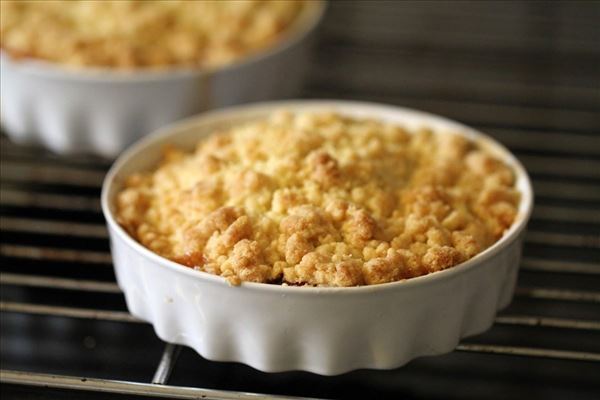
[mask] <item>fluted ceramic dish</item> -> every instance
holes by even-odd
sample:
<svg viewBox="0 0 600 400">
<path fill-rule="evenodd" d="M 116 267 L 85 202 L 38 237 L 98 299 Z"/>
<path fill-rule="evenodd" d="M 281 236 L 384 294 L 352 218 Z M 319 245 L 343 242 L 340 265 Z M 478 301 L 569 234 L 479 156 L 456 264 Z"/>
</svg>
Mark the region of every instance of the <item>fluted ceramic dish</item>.
<svg viewBox="0 0 600 400">
<path fill-rule="evenodd" d="M 464 125 L 433 115 L 407 109 L 375 104 L 335 101 L 292 101 L 257 104 L 203 114 L 166 128 L 140 141 L 118 159 L 107 175 L 102 191 L 102 206 L 110 234 L 115 270 L 119 286 L 124 292 L 129 310 L 135 316 L 153 324 L 157 334 L 163 340 L 192 347 L 202 356 L 211 360 L 240 362 L 266 372 L 303 370 L 325 375 L 338 374 L 360 368 L 390 369 L 398 367 L 419 356 L 442 354 L 453 350 L 461 338 L 483 332 L 491 326 L 497 311 L 510 303 L 515 287 L 524 231 L 532 206 L 532 192 L 529 179 L 523 167 L 509 151 L 492 139 Z M 303 287 L 248 283 L 233 288 L 221 277 L 188 268 L 163 258 L 144 247 L 127 234 L 114 219 L 114 201 L 125 177 L 133 173 L 153 168 L 159 160 L 162 148 L 166 143 L 192 149 L 198 140 L 219 128 L 265 116 L 272 111 L 281 108 L 292 110 L 332 110 L 346 115 L 376 118 L 411 128 L 426 127 L 463 134 L 510 165 L 516 174 L 516 187 L 523 194 L 516 221 L 497 243 L 468 261 L 452 268 L 408 280 L 371 286 L 343 288 Z"/>
<path fill-rule="evenodd" d="M 306 66 L 311 34 L 323 15 L 325 2 L 321 1 L 308 1 L 297 19 L 278 44 L 253 56 L 243 57 L 236 63 L 215 69 L 187 69 L 167 68 L 163 70 L 135 70 L 128 72 L 106 69 L 84 68 L 80 70 L 67 69 L 56 64 L 33 60 L 13 60 L 5 51 L 0 54 L 0 117 L 3 130 L 16 142 L 40 144 L 58 153 L 88 152 L 112 158 L 142 135 L 176 120 L 210 109 L 253 101 L 283 98 L 294 95 L 301 81 Z"/>
</svg>

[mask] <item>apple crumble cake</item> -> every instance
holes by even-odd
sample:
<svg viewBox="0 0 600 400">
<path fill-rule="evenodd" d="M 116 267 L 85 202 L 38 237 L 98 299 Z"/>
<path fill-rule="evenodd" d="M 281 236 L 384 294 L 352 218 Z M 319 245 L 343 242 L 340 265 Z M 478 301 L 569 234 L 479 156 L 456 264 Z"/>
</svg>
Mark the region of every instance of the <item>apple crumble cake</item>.
<svg viewBox="0 0 600 400">
<path fill-rule="evenodd" d="M 117 221 L 138 241 L 156 253 L 192 268 L 225 277 L 234 285 L 246 281 L 291 285 L 338 286 L 369 285 L 402 280 L 449 268 L 471 258 L 497 241 L 515 220 L 520 195 L 514 186 L 515 177 L 511 168 L 465 137 L 457 134 L 436 132 L 426 129 L 410 132 L 400 126 L 371 119 L 360 119 L 333 113 L 293 113 L 279 111 L 266 118 L 219 131 L 200 141 L 193 152 L 167 147 L 156 171 L 135 174 L 129 177 L 117 198 Z"/>
<path fill-rule="evenodd" d="M 305 4 L 300 0 L 190 1 L 182 0 L 156 1 L 123 0 L 87 1 L 20 1 L 2 0 L 0 8 L 0 44 L 3 50 L 15 57 L 41 59 L 71 66 L 86 66 L 128 69 L 142 67 L 187 66 L 220 66 L 273 45 L 294 22 Z"/>
</svg>

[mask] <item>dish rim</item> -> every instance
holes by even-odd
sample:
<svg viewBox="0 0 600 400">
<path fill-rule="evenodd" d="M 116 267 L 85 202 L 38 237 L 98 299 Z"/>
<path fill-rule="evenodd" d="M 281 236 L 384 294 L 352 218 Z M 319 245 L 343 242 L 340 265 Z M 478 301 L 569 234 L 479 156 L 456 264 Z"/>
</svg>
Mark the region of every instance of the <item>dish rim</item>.
<svg viewBox="0 0 600 400">
<path fill-rule="evenodd" d="M 314 31 L 324 16 L 327 6 L 326 0 L 311 0 L 306 2 L 300 14 L 286 33 L 273 45 L 239 58 L 233 62 L 221 66 L 205 67 L 193 67 L 167 66 L 156 68 L 141 67 L 123 70 L 107 67 L 94 67 L 70 68 L 64 64 L 57 62 L 53 62 L 38 58 L 28 58 L 18 59 L 14 57 L 7 51 L 0 48 L 0 57 L 2 64 L 7 63 L 20 68 L 22 72 L 39 77 L 75 81 L 85 81 L 93 83 L 104 83 L 114 81 L 121 83 L 129 82 L 129 83 L 172 80 L 205 76 L 220 72 L 229 72 L 262 62 L 266 59 L 282 52 L 302 42 L 310 33 Z"/>
<path fill-rule="evenodd" d="M 340 113 L 345 114 L 343 108 L 361 108 L 391 113 L 401 111 L 424 119 L 454 126 L 459 129 L 461 133 L 473 135 L 502 154 L 514 170 L 517 183 L 521 178 L 524 183 L 521 195 L 518 214 L 515 221 L 497 242 L 472 258 L 447 269 L 412 278 L 380 284 L 344 287 L 285 286 L 280 284 L 257 283 L 244 281 L 236 288 L 243 288 L 248 290 L 290 294 L 311 295 L 318 294 L 354 294 L 414 288 L 433 284 L 438 281 L 449 279 L 461 273 L 466 273 L 502 251 L 515 241 L 524 230 L 530 218 L 533 206 L 533 192 L 530 178 L 522 164 L 505 146 L 486 134 L 459 122 L 434 114 L 405 107 L 369 102 L 341 100 L 320 100 L 285 100 L 254 103 L 205 112 L 176 122 L 159 129 L 139 140 L 119 155 L 107 173 L 102 185 L 101 198 L 101 207 L 107 224 L 118 237 L 141 256 L 174 271 L 208 283 L 231 286 L 224 277 L 192 269 L 163 257 L 147 248 L 130 236 L 117 222 L 111 210 L 109 193 L 117 181 L 117 176 L 122 168 L 128 164 L 131 158 L 147 148 L 153 147 L 168 137 L 203 121 L 216 119 L 221 120 L 228 117 L 235 117 L 242 113 L 262 112 L 266 113 L 271 110 L 287 108 L 292 111 L 306 107 L 341 108 Z"/>
</svg>

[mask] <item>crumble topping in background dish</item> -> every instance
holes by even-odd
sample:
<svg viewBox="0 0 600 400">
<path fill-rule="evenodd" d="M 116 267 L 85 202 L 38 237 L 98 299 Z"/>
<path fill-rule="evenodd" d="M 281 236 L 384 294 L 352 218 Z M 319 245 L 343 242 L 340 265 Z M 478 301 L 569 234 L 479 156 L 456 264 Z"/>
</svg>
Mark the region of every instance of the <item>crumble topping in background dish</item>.
<svg viewBox="0 0 600 400">
<path fill-rule="evenodd" d="M 403 127 L 370 119 L 360 119 L 332 113 L 292 113 L 281 111 L 261 120 L 250 122 L 213 134 L 199 143 L 193 152 L 167 148 L 156 171 L 131 175 L 117 198 L 117 220 L 140 243 L 162 256 L 196 269 L 225 277 L 234 285 L 244 281 L 321 286 L 349 286 L 377 284 L 410 278 L 449 268 L 471 258 L 497 241 L 515 220 L 520 194 L 514 187 L 514 172 L 505 164 L 462 136 L 449 133 L 433 133 L 426 128 L 409 134 Z"/>
<path fill-rule="evenodd" d="M 301 0 L 189 1 L 182 0 L 156 1 L 109 0 L 105 1 L 16 1 L 2 0 L 0 8 L 0 47 L 14 58 L 36 58 L 73 67 L 106 67 L 124 69 L 147 67 L 186 66 L 190 67 L 221 66 L 271 46 L 281 39 L 285 32 L 295 21 L 304 5 Z"/>
</svg>

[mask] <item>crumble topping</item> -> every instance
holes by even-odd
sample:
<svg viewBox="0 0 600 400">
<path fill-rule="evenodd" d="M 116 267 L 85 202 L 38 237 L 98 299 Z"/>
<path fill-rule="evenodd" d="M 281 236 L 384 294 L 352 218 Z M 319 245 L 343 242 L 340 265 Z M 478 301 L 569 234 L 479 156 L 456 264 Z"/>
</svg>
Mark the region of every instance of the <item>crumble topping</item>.
<svg viewBox="0 0 600 400">
<path fill-rule="evenodd" d="M 243 281 L 320 286 L 349 286 L 377 284 L 410 278 L 449 268 L 471 258 L 497 241 L 515 220 L 520 194 L 514 187 L 514 175 L 512 169 L 463 136 L 423 129 L 411 133 L 399 126 L 372 119 L 360 119 L 333 113 L 291 113 L 282 110 L 266 118 L 219 131 L 200 141 L 192 152 L 171 147 L 165 149 L 163 159 L 155 171 L 135 174 L 129 177 L 117 200 L 117 221 L 138 241 L 156 253 L 192 268 L 225 277 L 234 285 Z"/>
<path fill-rule="evenodd" d="M 22 1 L 2 0 L 0 8 L 0 46 L 14 57 L 31 57 L 76 67 L 89 66 L 127 69 L 141 67 L 188 66 L 220 66 L 270 46 L 277 42 L 288 27 L 294 23 L 304 3 L 300 0 L 191 1 L 183 0 L 154 1 L 124 0 L 84 1 Z"/>
</svg>

